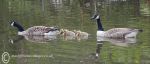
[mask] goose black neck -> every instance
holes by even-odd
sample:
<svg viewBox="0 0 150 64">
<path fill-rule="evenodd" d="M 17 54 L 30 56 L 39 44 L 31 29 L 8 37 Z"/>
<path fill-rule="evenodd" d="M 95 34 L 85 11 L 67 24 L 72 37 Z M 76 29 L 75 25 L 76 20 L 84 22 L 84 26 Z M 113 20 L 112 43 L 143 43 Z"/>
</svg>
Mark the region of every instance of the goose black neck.
<svg viewBox="0 0 150 64">
<path fill-rule="evenodd" d="M 18 23 L 14 24 L 15 28 L 16 26 L 19 32 L 25 31 L 24 30 L 24 28 L 19 24 Z"/>
<path fill-rule="evenodd" d="M 103 41 L 97 41 L 97 45 L 96 52 L 96 56 L 98 59 L 98 55 L 100 54 L 101 49 L 103 45 Z"/>
<path fill-rule="evenodd" d="M 97 19 L 98 30 L 100 31 L 104 31 L 103 26 L 102 28 L 101 20 L 99 19 Z"/>
</svg>

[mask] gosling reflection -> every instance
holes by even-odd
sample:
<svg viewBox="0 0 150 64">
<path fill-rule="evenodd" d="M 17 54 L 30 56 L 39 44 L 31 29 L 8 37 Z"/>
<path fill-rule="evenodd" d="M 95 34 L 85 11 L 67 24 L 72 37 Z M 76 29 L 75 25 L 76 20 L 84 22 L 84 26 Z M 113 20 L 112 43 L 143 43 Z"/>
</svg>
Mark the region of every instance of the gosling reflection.
<svg viewBox="0 0 150 64">
<path fill-rule="evenodd" d="M 107 41 L 113 44 L 114 45 L 127 47 L 132 44 L 136 43 L 136 38 L 132 38 L 120 39 L 108 38 L 101 37 L 97 37 L 97 40 L 100 41 Z"/>
<path fill-rule="evenodd" d="M 64 40 L 66 41 L 70 40 L 68 41 L 72 40 L 76 40 L 80 42 L 80 41 L 87 40 L 89 38 L 87 37 L 81 36 L 77 37 L 71 36 L 62 36 L 63 41 Z"/>
</svg>

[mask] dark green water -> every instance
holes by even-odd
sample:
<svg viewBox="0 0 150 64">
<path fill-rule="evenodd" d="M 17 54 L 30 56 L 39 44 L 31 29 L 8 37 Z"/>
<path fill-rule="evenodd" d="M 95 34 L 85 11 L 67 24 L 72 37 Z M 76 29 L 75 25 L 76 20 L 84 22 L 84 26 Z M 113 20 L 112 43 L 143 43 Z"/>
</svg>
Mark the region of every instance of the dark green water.
<svg viewBox="0 0 150 64">
<path fill-rule="evenodd" d="M 121 43 L 117 43 L 123 40 L 110 40 L 110 38 L 108 42 L 103 42 L 103 44 L 97 44 L 96 35 L 97 28 L 96 24 L 97 23 L 90 19 L 94 12 L 94 4 L 92 0 L 0 0 L 0 55 L 1 55 L 5 52 L 8 52 L 10 57 L 8 64 L 150 64 L 150 8 L 150 0 L 115 0 L 117 1 L 111 0 L 97 0 L 97 9 L 101 15 L 102 23 L 104 27 L 104 30 L 120 27 L 137 28 L 143 29 L 144 31 L 137 36 L 136 40 L 134 39 L 134 43 L 127 42 Z M 26 29 L 33 26 L 43 25 L 46 26 L 58 26 L 59 28 L 63 28 L 71 30 L 75 30 L 74 29 L 83 31 L 87 32 L 91 34 L 88 39 L 79 41 L 75 39 L 73 40 L 65 40 L 60 37 L 55 38 L 57 39 L 51 40 L 50 38 L 43 40 L 42 38 L 44 37 L 31 37 L 30 36 L 28 40 L 20 36 L 17 36 L 17 30 L 9 25 L 9 20 L 18 20 L 24 27 Z M 7 60 L 9 56 L 2 56 L 1 57 L 0 64 L 4 64 L 3 60 L 2 62 L 3 57 Z M 94 57 L 96 52 L 100 54 L 98 57 Z M 22 56 L 18 57 L 14 57 L 18 55 L 22 55 Z M 12 44 L 11 40 L 15 41 Z M 27 55 L 31 56 L 32 57 L 27 57 Z M 24 58 L 23 55 L 25 56 L 26 55 Z M 39 56 L 41 57 L 36 57 Z"/>
</svg>

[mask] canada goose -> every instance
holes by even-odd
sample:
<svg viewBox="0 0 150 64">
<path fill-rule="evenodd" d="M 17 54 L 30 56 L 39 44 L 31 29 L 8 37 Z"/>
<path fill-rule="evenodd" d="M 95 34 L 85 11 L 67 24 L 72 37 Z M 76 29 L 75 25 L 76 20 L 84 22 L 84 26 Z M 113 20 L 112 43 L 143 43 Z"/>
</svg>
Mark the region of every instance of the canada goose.
<svg viewBox="0 0 150 64">
<path fill-rule="evenodd" d="M 97 21 L 98 28 L 97 32 L 97 36 L 104 37 L 117 38 L 123 38 L 136 37 L 136 35 L 139 33 L 137 32 L 141 32 L 144 30 L 139 29 L 125 28 L 113 28 L 109 30 L 105 31 L 104 30 L 101 23 L 100 16 L 97 14 L 95 14 L 92 18 L 92 19 L 96 19 Z"/>
<path fill-rule="evenodd" d="M 18 30 L 18 35 L 57 35 L 57 34 L 59 31 L 59 29 L 55 27 L 51 27 L 41 26 L 35 26 L 31 27 L 26 30 L 24 30 L 24 29 L 20 24 L 13 20 L 13 21 L 10 22 L 11 26 L 16 27 Z"/>
</svg>

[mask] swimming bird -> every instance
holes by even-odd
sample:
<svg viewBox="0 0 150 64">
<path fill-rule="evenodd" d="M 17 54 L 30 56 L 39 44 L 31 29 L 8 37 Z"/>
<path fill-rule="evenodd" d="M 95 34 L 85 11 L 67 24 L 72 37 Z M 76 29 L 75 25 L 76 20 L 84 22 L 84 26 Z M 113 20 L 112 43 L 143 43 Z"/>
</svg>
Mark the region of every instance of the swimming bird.
<svg viewBox="0 0 150 64">
<path fill-rule="evenodd" d="M 71 40 L 75 39 L 75 33 L 74 32 L 67 29 L 61 29 L 60 31 L 60 35 L 64 36 L 63 37 L 63 39 L 67 40 Z"/>
<path fill-rule="evenodd" d="M 75 38 L 75 33 L 74 32 L 67 29 L 61 29 L 60 31 L 62 35 L 67 36 L 74 36 Z"/>
<path fill-rule="evenodd" d="M 104 31 L 103 27 L 101 22 L 100 15 L 96 14 L 92 17 L 92 19 L 96 19 L 97 21 L 98 30 L 97 31 L 97 36 L 100 37 L 98 36 L 103 37 L 116 38 L 131 38 L 129 37 L 135 38 L 138 33 L 144 31 L 141 29 L 127 28 L 113 28 L 106 31 Z"/>
<path fill-rule="evenodd" d="M 77 39 L 78 40 L 84 39 L 88 39 L 89 34 L 86 32 L 85 32 L 78 30 L 73 30 L 73 32 L 74 32 Z"/>
<path fill-rule="evenodd" d="M 24 30 L 24 29 L 20 24 L 13 20 L 13 21 L 10 22 L 11 26 L 16 27 L 18 30 L 18 35 L 57 35 L 59 31 L 60 30 L 56 27 L 52 27 L 40 26 L 35 26 L 31 27 L 26 30 Z"/>
</svg>

